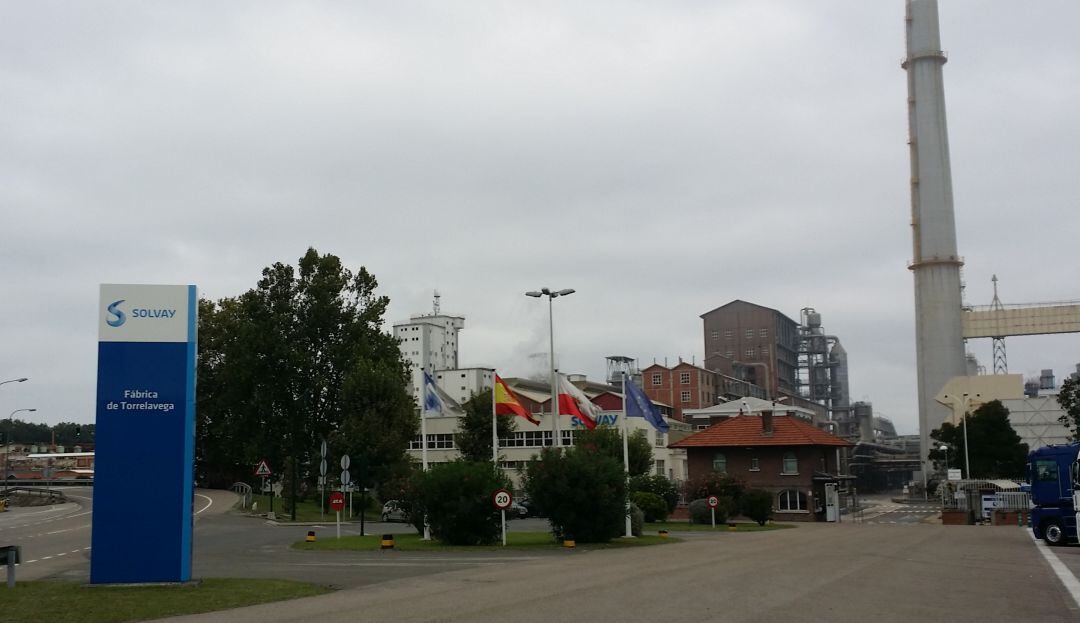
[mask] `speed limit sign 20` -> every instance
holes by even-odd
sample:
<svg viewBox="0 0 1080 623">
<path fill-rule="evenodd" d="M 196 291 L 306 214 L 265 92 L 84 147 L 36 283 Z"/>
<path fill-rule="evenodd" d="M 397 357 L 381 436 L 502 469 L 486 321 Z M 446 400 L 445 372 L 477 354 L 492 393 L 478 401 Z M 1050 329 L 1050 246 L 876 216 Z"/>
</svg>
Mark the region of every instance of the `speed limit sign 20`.
<svg viewBox="0 0 1080 623">
<path fill-rule="evenodd" d="M 707 505 L 711 508 L 715 508 L 719 505 L 719 500 L 718 496 L 712 495 L 707 497 Z"/>
<path fill-rule="evenodd" d="M 492 498 L 493 503 L 496 509 L 503 510 L 510 508 L 512 501 L 512 496 L 510 492 L 505 489 L 498 489 L 493 493 Z"/>
</svg>

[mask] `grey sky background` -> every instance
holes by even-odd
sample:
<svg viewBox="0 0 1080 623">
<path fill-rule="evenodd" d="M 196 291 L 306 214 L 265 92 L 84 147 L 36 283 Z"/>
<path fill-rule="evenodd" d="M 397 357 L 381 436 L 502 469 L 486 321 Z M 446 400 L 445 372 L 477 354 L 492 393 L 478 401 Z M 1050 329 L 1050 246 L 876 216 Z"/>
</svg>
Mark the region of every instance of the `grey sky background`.
<svg viewBox="0 0 1080 623">
<path fill-rule="evenodd" d="M 443 311 L 466 315 L 462 364 L 493 365 L 506 377 L 531 373 L 530 354 L 547 351 L 547 308 L 522 292 L 544 286 L 579 290 L 554 304 L 559 367 L 601 379 L 606 354 L 635 356 L 643 364 L 704 356 L 700 314 L 737 298 L 776 308 L 797 320 L 801 307 L 814 306 L 849 353 L 852 392 L 909 433 L 917 429 L 906 110 L 903 1 L 532 2 L 506 3 L 3 2 L 0 13 L 0 380 L 27 375 L 32 381 L 0 387 L 0 410 L 35 407 L 34 421 L 94 421 L 98 283 L 195 283 L 208 298 L 236 295 L 254 285 L 264 265 L 295 261 L 309 246 L 341 256 L 350 267 L 368 266 L 392 301 L 388 324 L 431 309 L 432 289 L 441 291 Z M 941 1 L 941 25 L 959 247 L 970 304 L 989 304 L 996 272 L 1004 303 L 1080 299 L 1075 233 L 1080 230 L 1080 36 L 1080 5 L 1072 1 Z M 1061 380 L 1080 362 L 1080 337 L 1009 338 L 1009 371 L 1031 376 L 1052 367 Z M 968 347 L 990 367 L 990 341 L 974 341 Z"/>
</svg>

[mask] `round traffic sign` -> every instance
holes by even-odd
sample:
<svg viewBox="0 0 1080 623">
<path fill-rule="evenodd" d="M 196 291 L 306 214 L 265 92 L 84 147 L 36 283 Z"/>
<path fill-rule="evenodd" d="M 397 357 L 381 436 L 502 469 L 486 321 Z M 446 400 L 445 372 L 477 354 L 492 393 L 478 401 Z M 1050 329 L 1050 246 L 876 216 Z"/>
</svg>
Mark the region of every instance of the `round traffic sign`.
<svg viewBox="0 0 1080 623">
<path fill-rule="evenodd" d="M 340 511 L 344 509 L 345 505 L 345 498 L 343 493 L 335 491 L 336 492 L 332 492 L 329 498 L 329 502 L 332 509 L 336 511 Z"/>
<path fill-rule="evenodd" d="M 492 498 L 493 503 L 496 509 L 503 510 L 510 508 L 512 501 L 512 496 L 510 492 L 504 489 L 498 489 L 493 493 Z"/>
<path fill-rule="evenodd" d="M 340 465 L 342 470 L 347 470 L 351 463 L 350 457 L 347 455 L 343 455 L 340 461 Z"/>
<path fill-rule="evenodd" d="M 710 508 L 716 508 L 719 503 L 719 499 L 717 495 L 712 495 L 707 497 L 707 503 Z"/>
<path fill-rule="evenodd" d="M 351 475 L 349 471 L 343 470 L 340 476 L 340 480 L 343 485 L 348 485 L 351 480 Z"/>
</svg>

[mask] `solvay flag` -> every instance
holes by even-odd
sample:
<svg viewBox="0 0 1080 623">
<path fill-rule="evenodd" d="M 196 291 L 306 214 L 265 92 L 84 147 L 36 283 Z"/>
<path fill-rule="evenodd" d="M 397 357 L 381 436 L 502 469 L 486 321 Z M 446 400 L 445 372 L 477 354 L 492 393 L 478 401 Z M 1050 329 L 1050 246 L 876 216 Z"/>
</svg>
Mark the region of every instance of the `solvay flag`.
<svg viewBox="0 0 1080 623">
<path fill-rule="evenodd" d="M 438 386 L 430 374 L 426 370 L 423 372 L 424 378 L 423 403 L 423 416 L 442 415 L 459 415 L 463 412 L 459 405 L 442 390 Z"/>
<path fill-rule="evenodd" d="M 663 433 L 667 433 L 670 427 L 660 414 L 659 410 L 635 383 L 631 379 L 625 378 L 625 411 L 627 417 L 644 417 L 654 428 Z"/>
</svg>

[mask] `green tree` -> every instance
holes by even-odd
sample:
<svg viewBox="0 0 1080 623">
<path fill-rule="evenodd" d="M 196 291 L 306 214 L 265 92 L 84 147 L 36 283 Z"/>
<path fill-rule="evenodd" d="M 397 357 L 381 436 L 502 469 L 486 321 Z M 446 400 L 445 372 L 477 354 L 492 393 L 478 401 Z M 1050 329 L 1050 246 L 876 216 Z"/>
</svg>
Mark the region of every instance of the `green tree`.
<svg viewBox="0 0 1080 623">
<path fill-rule="evenodd" d="M 598 426 L 592 430 L 584 429 L 578 430 L 575 434 L 574 445 L 593 448 L 617 461 L 619 465 L 624 465 L 623 454 L 622 435 L 619 428 L 608 426 Z M 644 431 L 637 430 L 630 433 L 627 440 L 629 463 L 629 475 L 632 477 L 650 473 L 654 466 L 652 448 Z"/>
<path fill-rule="evenodd" d="M 768 491 L 760 489 L 751 489 L 744 492 L 740 501 L 740 507 L 742 514 L 758 523 L 763 527 L 772 516 L 773 508 L 773 495 Z"/>
<path fill-rule="evenodd" d="M 253 465 L 265 457 L 276 474 L 287 480 L 290 491 L 302 491 L 316 476 L 320 439 L 330 440 L 334 458 L 347 452 L 366 466 L 368 483 L 405 468 L 407 441 L 416 434 L 415 406 L 407 391 L 408 369 L 401 357 L 396 339 L 380 329 L 389 299 L 375 295 L 377 280 L 362 267 L 354 272 L 344 267 L 338 257 L 309 249 L 295 267 L 278 262 L 264 269 L 255 287 L 238 296 L 200 303 L 196 457 L 199 482 L 224 487 L 236 480 L 249 480 Z M 284 458 L 294 458 L 286 472 Z"/>
<path fill-rule="evenodd" d="M 463 457 L 472 461 L 491 461 L 493 457 L 492 444 L 492 396 L 490 391 L 482 391 L 471 396 L 469 400 L 462 404 L 464 414 L 459 420 L 459 428 L 455 442 Z M 499 438 L 506 438 L 513 434 L 515 428 L 514 415 L 500 415 L 496 417 Z"/>
<path fill-rule="evenodd" d="M 410 510 L 413 515 L 426 516 L 433 536 L 442 542 L 453 545 L 478 545 L 495 543 L 501 533 L 501 520 L 499 511 L 492 505 L 492 495 L 496 489 L 511 487 L 509 479 L 489 461 L 458 460 L 432 465 L 427 472 L 416 472 L 414 494 Z"/>
<path fill-rule="evenodd" d="M 713 471 L 701 475 L 689 480 L 684 483 L 684 495 L 687 500 L 694 500 L 706 498 L 711 495 L 729 498 L 736 502 L 738 502 L 745 489 L 744 482 L 727 474 Z"/>
<path fill-rule="evenodd" d="M 646 492 L 655 494 L 659 496 L 665 501 L 669 515 L 677 506 L 679 498 L 679 489 L 676 483 L 661 475 L 657 474 L 645 474 L 632 477 L 629 482 L 629 490 L 632 492 Z"/>
<path fill-rule="evenodd" d="M 538 460 L 530 462 L 527 471 L 525 488 L 530 499 L 548 517 L 555 538 L 571 538 L 583 543 L 606 542 L 623 533 L 627 509 L 626 480 L 621 460 L 617 461 L 594 444 L 578 444 L 561 451 L 556 448 L 544 448 Z"/>
<path fill-rule="evenodd" d="M 968 417 L 967 434 L 969 445 L 968 452 L 972 473 L 964 475 L 968 478 L 1018 478 L 1024 475 L 1028 449 L 1008 421 L 1009 411 L 999 400 L 984 403 Z M 964 465 L 964 427 L 947 422 L 930 434 L 938 443 L 934 446 L 939 447 L 941 443 L 948 445 L 953 456 L 960 457 L 955 464 Z M 936 448 L 929 453 L 930 459 L 943 461 L 945 452 Z"/>
<path fill-rule="evenodd" d="M 1069 429 L 1069 442 L 1080 441 L 1080 377 L 1071 377 L 1062 383 L 1058 396 L 1058 402 L 1065 413 L 1058 419 L 1064 425 Z"/>
</svg>

